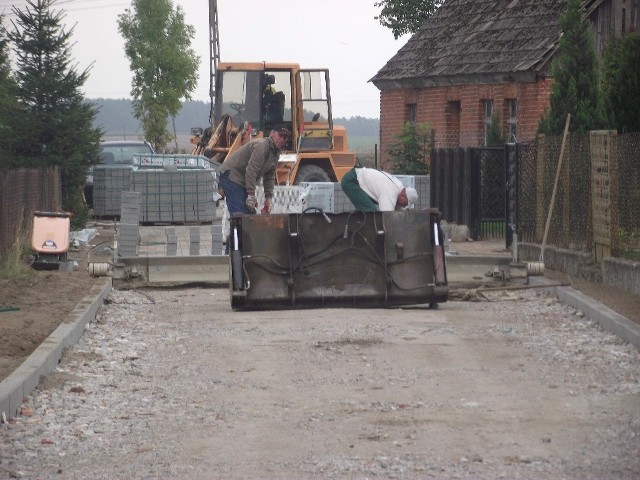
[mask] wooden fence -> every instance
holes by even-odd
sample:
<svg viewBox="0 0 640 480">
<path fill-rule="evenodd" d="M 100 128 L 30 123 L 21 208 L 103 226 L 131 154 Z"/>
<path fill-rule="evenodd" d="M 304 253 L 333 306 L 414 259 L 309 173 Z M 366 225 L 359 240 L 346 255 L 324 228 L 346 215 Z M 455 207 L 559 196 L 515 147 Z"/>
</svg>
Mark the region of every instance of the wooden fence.
<svg viewBox="0 0 640 480">
<path fill-rule="evenodd" d="M 38 211 L 60 211 L 62 203 L 60 167 L 53 166 L 39 169 L 19 169 L 0 171 L 0 259 L 4 257 L 15 242 L 19 239 L 30 243 L 30 237 L 33 219 L 33 212 Z"/>
</svg>

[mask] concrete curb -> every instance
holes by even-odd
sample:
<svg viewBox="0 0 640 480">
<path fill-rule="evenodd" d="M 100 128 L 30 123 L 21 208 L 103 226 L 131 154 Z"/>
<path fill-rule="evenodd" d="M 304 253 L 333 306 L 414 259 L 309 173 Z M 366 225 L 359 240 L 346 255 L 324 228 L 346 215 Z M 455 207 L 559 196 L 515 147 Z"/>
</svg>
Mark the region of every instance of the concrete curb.
<svg viewBox="0 0 640 480">
<path fill-rule="evenodd" d="M 93 286 L 90 292 L 75 308 L 71 313 L 68 321 L 60 325 L 51 334 L 13 373 L 0 383 L 0 411 L 7 420 L 15 417 L 24 398 L 38 386 L 41 376 L 53 371 L 57 366 L 65 348 L 78 342 L 82 335 L 87 324 L 95 319 L 96 314 L 104 299 L 112 289 L 112 281 L 110 279 L 102 285 Z"/>
<path fill-rule="evenodd" d="M 563 303 L 571 306 L 581 311 L 591 319 L 599 323 L 603 329 L 620 337 L 640 349 L 640 326 L 602 304 L 574 289 L 570 287 L 565 287 L 551 286 L 543 289 L 554 295 Z M 535 277 L 533 276 L 528 278 L 531 285 L 540 285 L 551 284 L 555 282 L 543 277 Z"/>
</svg>

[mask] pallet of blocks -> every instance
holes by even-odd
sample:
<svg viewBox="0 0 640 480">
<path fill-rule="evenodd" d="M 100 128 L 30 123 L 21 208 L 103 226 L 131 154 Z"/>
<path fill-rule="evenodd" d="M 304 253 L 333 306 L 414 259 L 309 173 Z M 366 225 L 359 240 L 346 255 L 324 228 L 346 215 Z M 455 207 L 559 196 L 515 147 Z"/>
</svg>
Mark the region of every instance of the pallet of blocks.
<svg viewBox="0 0 640 480">
<path fill-rule="evenodd" d="M 113 168 L 109 167 L 107 168 L 99 165 L 94 167 L 93 178 L 94 183 L 93 192 L 93 214 L 97 217 L 114 217 L 120 215 L 121 207 L 121 194 L 131 190 L 131 176 L 133 171 L 132 167 Z"/>
<path fill-rule="evenodd" d="M 215 210 L 214 193 L 217 189 L 215 172 L 208 170 L 168 170 L 139 170 L 132 173 L 132 190 L 140 193 L 140 217 L 142 223 L 163 224 L 211 223 L 215 218 Z"/>
</svg>

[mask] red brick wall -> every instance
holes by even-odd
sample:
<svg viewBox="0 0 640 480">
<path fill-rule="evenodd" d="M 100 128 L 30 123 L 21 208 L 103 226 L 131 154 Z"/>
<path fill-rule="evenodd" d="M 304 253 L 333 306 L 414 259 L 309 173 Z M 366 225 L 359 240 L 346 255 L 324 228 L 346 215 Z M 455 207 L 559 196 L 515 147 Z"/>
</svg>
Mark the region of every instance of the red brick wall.
<svg viewBox="0 0 640 480">
<path fill-rule="evenodd" d="M 474 84 L 412 89 L 382 91 L 380 95 L 381 114 L 380 129 L 380 153 L 383 166 L 389 160 L 387 152 L 392 144 L 397 142 L 396 137 L 406 120 L 407 105 L 415 102 L 417 109 L 417 122 L 428 123 L 431 128 L 435 130 L 436 147 L 471 146 L 483 145 L 484 131 L 483 119 L 484 115 L 482 100 L 493 100 L 494 111 L 499 113 L 505 131 L 508 117 L 507 100 L 517 99 L 517 140 L 521 142 L 534 140 L 539 121 L 548 105 L 552 79 L 545 78 L 533 83 Z"/>
</svg>

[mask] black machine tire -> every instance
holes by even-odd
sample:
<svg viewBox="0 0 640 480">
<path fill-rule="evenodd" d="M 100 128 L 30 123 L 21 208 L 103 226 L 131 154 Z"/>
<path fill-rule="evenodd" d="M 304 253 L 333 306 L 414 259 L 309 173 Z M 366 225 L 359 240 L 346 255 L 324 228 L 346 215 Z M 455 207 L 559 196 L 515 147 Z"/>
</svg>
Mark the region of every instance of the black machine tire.
<svg viewBox="0 0 640 480">
<path fill-rule="evenodd" d="M 301 165 L 298 169 L 294 183 L 296 185 L 305 182 L 332 182 L 327 172 L 320 167 L 316 165 L 310 164 Z"/>
</svg>

